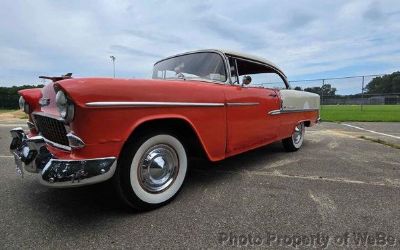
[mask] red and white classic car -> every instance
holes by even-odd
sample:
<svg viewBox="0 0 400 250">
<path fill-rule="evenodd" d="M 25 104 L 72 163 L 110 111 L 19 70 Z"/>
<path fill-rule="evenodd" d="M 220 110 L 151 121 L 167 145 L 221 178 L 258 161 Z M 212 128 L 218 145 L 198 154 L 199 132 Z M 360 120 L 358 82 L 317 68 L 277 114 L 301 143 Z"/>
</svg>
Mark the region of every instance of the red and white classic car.
<svg viewBox="0 0 400 250">
<path fill-rule="evenodd" d="M 203 155 L 211 161 L 217 161 L 280 140 L 287 151 L 296 151 L 302 146 L 305 128 L 319 122 L 319 95 L 290 89 L 286 76 L 277 66 L 264 59 L 239 53 L 219 50 L 202 50 L 172 56 L 155 63 L 152 79 L 78 78 L 72 78 L 70 74 L 59 77 L 44 77 L 53 81 L 41 89 L 29 89 L 20 91 L 20 107 L 29 115 L 28 132 L 19 127 L 11 130 L 13 139 L 10 147 L 20 174 L 26 171 L 38 174 L 40 183 L 50 187 L 72 187 L 97 183 L 111 179 L 122 200 L 132 207 L 138 209 L 151 209 L 166 203 L 175 197 L 184 182 L 188 166 L 188 155 Z"/>
</svg>

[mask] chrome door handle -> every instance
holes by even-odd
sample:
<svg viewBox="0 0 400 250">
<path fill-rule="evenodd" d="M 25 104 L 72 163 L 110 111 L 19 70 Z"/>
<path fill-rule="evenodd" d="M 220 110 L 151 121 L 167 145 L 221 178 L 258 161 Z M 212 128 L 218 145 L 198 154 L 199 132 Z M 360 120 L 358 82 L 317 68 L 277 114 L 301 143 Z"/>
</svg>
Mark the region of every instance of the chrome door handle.
<svg viewBox="0 0 400 250">
<path fill-rule="evenodd" d="M 277 97 L 277 94 L 269 94 L 270 97 Z"/>
</svg>

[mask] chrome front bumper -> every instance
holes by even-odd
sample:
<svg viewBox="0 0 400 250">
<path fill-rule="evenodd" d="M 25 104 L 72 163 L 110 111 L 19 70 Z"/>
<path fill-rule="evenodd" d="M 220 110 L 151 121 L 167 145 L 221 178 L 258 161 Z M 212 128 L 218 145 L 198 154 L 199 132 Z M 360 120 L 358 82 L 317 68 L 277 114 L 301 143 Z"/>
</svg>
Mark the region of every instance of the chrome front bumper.
<svg viewBox="0 0 400 250">
<path fill-rule="evenodd" d="M 46 144 L 44 138 L 40 136 L 27 137 L 22 128 L 15 128 L 10 131 L 12 136 L 12 141 L 10 146 L 10 150 L 14 157 L 16 166 L 16 172 L 23 177 L 24 171 L 39 174 L 39 182 L 44 185 L 51 187 L 73 187 L 93 184 L 108 180 L 113 176 L 116 168 L 116 157 L 110 157 L 90 159 L 73 160 L 57 159 L 47 150 Z"/>
</svg>

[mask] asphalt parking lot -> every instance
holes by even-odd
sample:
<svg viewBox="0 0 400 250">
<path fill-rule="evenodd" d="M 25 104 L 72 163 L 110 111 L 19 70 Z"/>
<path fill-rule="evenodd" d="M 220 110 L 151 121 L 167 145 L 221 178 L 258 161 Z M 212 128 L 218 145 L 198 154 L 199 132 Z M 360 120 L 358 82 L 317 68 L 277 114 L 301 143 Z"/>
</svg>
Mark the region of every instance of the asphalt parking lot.
<svg viewBox="0 0 400 250">
<path fill-rule="evenodd" d="M 194 161 L 183 190 L 173 202 L 157 210 L 144 213 L 134 213 L 127 210 L 118 203 L 108 185 L 104 184 L 74 189 L 48 189 L 37 182 L 34 175 L 26 174 L 24 180 L 16 176 L 13 161 L 8 151 L 9 131 L 13 125 L 2 123 L 0 129 L 0 249 L 33 248 L 100 248 L 104 249 L 134 247 L 175 248 L 218 248 L 224 246 L 240 245 L 269 247 L 273 249 L 279 247 L 311 247 L 335 249 L 339 246 L 357 247 L 370 246 L 385 246 L 400 247 L 400 149 L 363 139 L 358 136 L 376 137 L 400 144 L 400 123 L 357 123 L 349 124 L 366 130 L 333 123 L 323 123 L 307 130 L 306 138 L 302 149 L 294 153 L 286 153 L 279 142 L 217 163 L 210 163 L 206 161 Z"/>
</svg>

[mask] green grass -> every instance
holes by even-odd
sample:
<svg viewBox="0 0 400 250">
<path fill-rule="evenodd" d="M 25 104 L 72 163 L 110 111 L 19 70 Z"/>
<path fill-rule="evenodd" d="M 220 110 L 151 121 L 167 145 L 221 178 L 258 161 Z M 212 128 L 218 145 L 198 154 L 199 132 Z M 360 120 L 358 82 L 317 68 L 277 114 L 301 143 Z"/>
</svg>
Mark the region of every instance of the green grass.
<svg viewBox="0 0 400 250">
<path fill-rule="evenodd" d="M 364 105 L 362 111 L 360 105 L 321 105 L 321 117 L 322 121 L 332 121 L 336 122 L 347 121 L 357 121 L 380 122 L 400 122 L 400 105 Z"/>
<path fill-rule="evenodd" d="M 358 121 L 381 122 L 400 122 L 400 105 L 364 105 L 362 112 L 360 105 L 323 105 L 321 108 L 321 117 L 322 121 L 332 121 L 336 122 L 349 121 Z M 15 110 L 0 109 L 0 114 L 3 113 L 15 111 Z"/>
<path fill-rule="evenodd" d="M 20 110 L 6 109 L 0 109 L 0 120 L 18 119 L 27 119 L 28 117 L 28 115 L 24 113 L 24 112 Z"/>
</svg>

